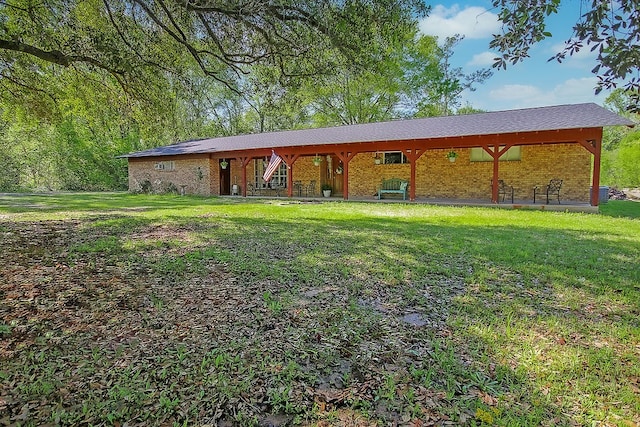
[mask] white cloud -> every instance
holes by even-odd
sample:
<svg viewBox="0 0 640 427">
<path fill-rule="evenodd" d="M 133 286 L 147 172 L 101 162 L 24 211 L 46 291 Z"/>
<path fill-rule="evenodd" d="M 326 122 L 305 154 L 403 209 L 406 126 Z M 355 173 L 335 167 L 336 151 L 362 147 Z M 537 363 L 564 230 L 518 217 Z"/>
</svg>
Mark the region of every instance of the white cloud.
<svg viewBox="0 0 640 427">
<path fill-rule="evenodd" d="M 467 7 L 462 9 L 457 5 L 453 5 L 450 9 L 442 5 L 437 5 L 432 10 L 431 14 L 427 17 L 420 21 L 420 29 L 424 34 L 433 35 L 443 38 L 459 34 L 464 36 L 468 39 L 480 39 L 487 38 L 500 29 L 500 23 L 496 14 L 492 13 L 481 7 Z"/>
<path fill-rule="evenodd" d="M 594 89 L 597 83 L 597 79 L 594 77 L 584 77 L 586 78 L 570 79 L 565 81 L 554 88 L 554 94 L 559 104 L 560 103 L 594 102 L 597 100 L 604 100 L 604 95 L 595 96 Z"/>
<path fill-rule="evenodd" d="M 486 51 L 481 53 L 473 55 L 472 59 L 465 65 L 474 66 L 485 67 L 493 65 L 497 56 L 494 52 Z"/>
<path fill-rule="evenodd" d="M 500 101 L 517 101 L 538 98 L 542 95 L 542 91 L 538 88 L 532 85 L 510 84 L 512 85 L 504 85 L 490 91 L 489 94 L 492 99 Z"/>
<path fill-rule="evenodd" d="M 481 107 L 491 110 L 497 110 L 521 108 L 535 107 L 553 105 L 592 102 L 602 103 L 606 95 L 601 94 L 597 97 L 594 93 L 594 87 L 596 83 L 596 79 L 592 77 L 584 77 L 586 78 L 568 79 L 552 87 L 546 87 L 542 88 L 534 85 L 522 85 L 518 84 L 504 85 L 493 89 L 489 91 L 489 100 L 488 105 Z"/>
</svg>

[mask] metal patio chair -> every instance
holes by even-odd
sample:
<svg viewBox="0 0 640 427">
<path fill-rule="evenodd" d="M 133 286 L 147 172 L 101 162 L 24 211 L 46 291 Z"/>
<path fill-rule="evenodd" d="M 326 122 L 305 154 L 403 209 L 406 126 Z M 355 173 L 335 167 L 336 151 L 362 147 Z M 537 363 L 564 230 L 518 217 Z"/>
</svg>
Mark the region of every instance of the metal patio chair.
<svg viewBox="0 0 640 427">
<path fill-rule="evenodd" d="M 562 179 L 551 179 L 549 183 L 545 186 L 538 186 L 534 187 L 534 194 L 533 203 L 536 203 L 536 194 L 546 194 L 546 204 L 549 204 L 549 200 L 550 196 L 557 196 L 558 204 L 560 204 L 560 193 L 563 181 Z"/>
</svg>

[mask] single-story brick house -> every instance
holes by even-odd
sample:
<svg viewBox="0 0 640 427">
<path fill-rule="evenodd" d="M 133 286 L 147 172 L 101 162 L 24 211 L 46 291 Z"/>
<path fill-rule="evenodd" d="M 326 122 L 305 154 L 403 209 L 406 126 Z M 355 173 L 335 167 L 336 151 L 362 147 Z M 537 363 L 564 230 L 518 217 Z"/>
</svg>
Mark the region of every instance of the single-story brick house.
<svg viewBox="0 0 640 427">
<path fill-rule="evenodd" d="M 497 203 L 499 198 L 498 180 L 503 181 L 514 188 L 514 197 L 519 200 L 533 200 L 533 187 L 546 185 L 552 179 L 563 179 L 562 200 L 598 205 L 602 131 L 604 126 L 620 125 L 633 126 L 632 122 L 593 103 L 586 103 L 442 117 L 391 121 L 387 122 L 242 135 L 189 141 L 124 155 L 128 159 L 130 191 L 169 188 L 183 193 L 205 195 L 250 195 L 260 191 L 277 191 L 290 197 L 300 195 L 319 196 L 321 184 L 330 184 L 334 196 L 345 198 L 373 198 L 382 179 L 399 178 L 409 182 L 408 191 L 410 200 L 434 198 L 487 200 Z M 262 179 L 262 174 L 273 152 L 284 160 L 268 186 Z M 447 157 L 449 152 L 455 152 L 454 162 Z"/>
</svg>

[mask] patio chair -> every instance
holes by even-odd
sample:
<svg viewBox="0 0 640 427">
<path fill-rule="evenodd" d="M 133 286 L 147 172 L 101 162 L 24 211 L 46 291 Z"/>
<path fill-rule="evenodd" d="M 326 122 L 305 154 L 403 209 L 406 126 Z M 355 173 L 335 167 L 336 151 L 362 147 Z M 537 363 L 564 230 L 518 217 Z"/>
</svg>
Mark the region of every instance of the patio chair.
<svg viewBox="0 0 640 427">
<path fill-rule="evenodd" d="M 306 196 L 310 196 L 312 197 L 316 195 L 316 182 L 315 180 L 311 180 L 306 188 Z"/>
<path fill-rule="evenodd" d="M 533 203 L 536 203 L 536 194 L 546 194 L 546 203 L 549 204 L 549 197 L 555 195 L 556 195 L 558 200 L 558 204 L 560 204 L 560 193 L 563 181 L 562 179 L 551 179 L 549 183 L 545 186 L 538 186 L 534 187 L 534 194 Z"/>
<path fill-rule="evenodd" d="M 510 195 L 511 202 L 513 205 L 514 201 L 514 187 L 506 184 L 503 179 L 499 179 L 498 182 L 498 197 L 502 196 L 502 201 L 503 203 L 506 195 Z M 490 187 L 493 188 L 493 182 Z"/>
</svg>

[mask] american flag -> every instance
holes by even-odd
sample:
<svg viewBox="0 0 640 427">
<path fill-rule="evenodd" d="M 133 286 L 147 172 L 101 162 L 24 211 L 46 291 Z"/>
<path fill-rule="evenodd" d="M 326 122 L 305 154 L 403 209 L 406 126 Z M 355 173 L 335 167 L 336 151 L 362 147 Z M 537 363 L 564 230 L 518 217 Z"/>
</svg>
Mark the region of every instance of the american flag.
<svg viewBox="0 0 640 427">
<path fill-rule="evenodd" d="M 281 162 L 282 162 L 282 158 L 279 156 L 273 151 L 272 150 L 272 155 L 269 163 L 263 175 L 263 179 L 266 183 L 270 181 L 272 176 L 278 168 Z"/>
</svg>

